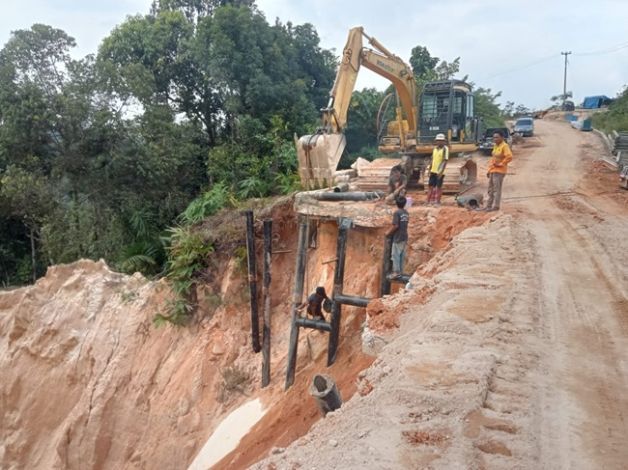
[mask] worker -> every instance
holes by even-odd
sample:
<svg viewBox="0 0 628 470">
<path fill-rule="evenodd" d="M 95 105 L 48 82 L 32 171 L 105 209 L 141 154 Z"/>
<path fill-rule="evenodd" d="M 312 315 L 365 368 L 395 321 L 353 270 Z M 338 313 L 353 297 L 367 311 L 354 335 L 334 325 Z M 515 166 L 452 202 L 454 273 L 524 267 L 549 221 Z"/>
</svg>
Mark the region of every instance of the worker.
<svg viewBox="0 0 628 470">
<path fill-rule="evenodd" d="M 488 197 L 487 204 L 484 210 L 489 211 L 496 211 L 500 209 L 501 198 L 503 181 L 507 173 L 507 166 L 512 160 L 512 153 L 510 148 L 505 141 L 502 131 L 496 131 L 493 135 L 493 140 L 494 144 L 492 152 L 492 157 L 488 167 L 487 177 L 489 178 L 488 193 Z"/>
<path fill-rule="evenodd" d="M 391 205 L 393 205 L 396 199 L 400 197 L 405 196 L 407 184 L 407 177 L 401 165 L 396 165 L 391 168 L 389 179 L 389 193 L 386 198 L 386 202 Z"/>
<path fill-rule="evenodd" d="M 388 277 L 390 279 L 396 279 L 400 277 L 403 272 L 405 254 L 408 237 L 408 233 L 409 213 L 405 208 L 407 201 L 405 197 L 402 196 L 396 199 L 397 210 L 393 213 L 392 226 L 388 231 L 386 235 L 392 238 L 392 247 L 391 258 L 393 266 L 392 271 Z"/>
<path fill-rule="evenodd" d="M 302 310 L 302 309 L 307 307 L 307 314 L 313 317 L 318 319 L 325 320 L 322 310 L 323 303 L 325 300 L 329 300 L 324 287 L 320 286 L 315 289 L 315 292 L 308 297 L 307 301 L 302 304 L 298 307 L 298 310 Z"/>
<path fill-rule="evenodd" d="M 439 206 L 441 202 L 442 191 L 442 187 L 444 180 L 444 173 L 449 156 L 449 149 L 446 144 L 446 140 L 444 134 L 436 134 L 435 142 L 435 146 L 432 152 L 432 156 L 431 160 L 428 187 L 427 203 Z"/>
</svg>

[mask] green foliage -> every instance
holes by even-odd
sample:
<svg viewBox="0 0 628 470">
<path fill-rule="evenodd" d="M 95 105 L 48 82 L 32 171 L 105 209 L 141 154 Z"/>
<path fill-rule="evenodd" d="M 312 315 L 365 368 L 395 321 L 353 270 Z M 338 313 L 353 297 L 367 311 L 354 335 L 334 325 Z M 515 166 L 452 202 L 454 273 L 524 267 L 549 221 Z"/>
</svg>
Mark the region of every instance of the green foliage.
<svg viewBox="0 0 628 470">
<path fill-rule="evenodd" d="M 481 87 L 475 90 L 475 108 L 476 116 L 482 120 L 482 124 L 484 128 L 497 127 L 502 127 L 505 125 L 503 116 L 500 108 L 496 100 L 501 96 L 501 92 L 493 93 L 491 89 L 486 89 Z"/>
<path fill-rule="evenodd" d="M 162 254 L 161 246 L 149 240 L 143 240 L 126 246 L 123 255 L 123 260 L 119 266 L 121 271 L 131 274 L 137 272 L 148 274 L 156 274 L 160 268 L 159 260 Z"/>
<path fill-rule="evenodd" d="M 432 57 L 427 48 L 423 46 L 417 45 L 411 50 L 410 64 L 416 77 L 425 78 L 433 76 L 434 70 L 440 60 L 436 57 Z"/>
<path fill-rule="evenodd" d="M 594 128 L 595 127 L 607 132 L 616 131 L 628 131 L 628 88 L 625 88 L 611 104 L 606 112 L 598 112 L 592 116 Z"/>
<path fill-rule="evenodd" d="M 233 197 L 230 193 L 228 188 L 224 182 L 213 185 L 212 189 L 204 193 L 190 203 L 180 216 L 180 220 L 183 224 L 188 225 L 197 224 L 207 217 L 212 215 L 228 205 L 229 203 L 233 203 Z"/>
<path fill-rule="evenodd" d="M 283 194 L 287 195 L 302 189 L 299 176 L 295 173 L 283 174 L 281 173 L 276 175 L 274 182 L 275 184 L 275 189 L 278 194 Z"/>
<path fill-rule="evenodd" d="M 573 92 L 569 91 L 568 90 L 565 94 L 561 94 L 552 96 L 550 99 L 553 103 L 558 104 L 573 97 Z"/>
<path fill-rule="evenodd" d="M 362 156 L 357 153 L 363 148 L 370 146 L 377 146 L 378 142 L 378 130 L 377 115 L 382 101 L 387 94 L 372 88 L 367 88 L 353 93 L 349 107 L 348 114 L 348 125 L 346 130 L 347 146 L 346 151 L 340 163 L 341 168 L 348 168 L 357 156 Z M 386 120 L 392 118 L 394 113 L 394 106 L 390 108 L 390 112 L 384 119 L 382 125 L 386 126 Z"/>
<path fill-rule="evenodd" d="M 158 313 L 153 320 L 157 326 L 166 322 L 176 325 L 183 325 L 188 321 L 196 306 L 196 302 L 192 295 L 194 291 L 196 282 L 195 278 L 207 267 L 207 256 L 213 252 L 213 246 L 204 239 L 200 232 L 189 226 L 181 226 L 168 229 L 169 236 L 167 240 L 168 246 L 167 278 L 170 282 L 174 296 L 167 304 L 166 313 Z"/>
<path fill-rule="evenodd" d="M 224 207 L 236 205 L 236 198 L 261 197 L 295 190 L 296 154 L 291 136 L 312 128 L 332 84 L 336 59 L 332 53 L 321 48 L 318 36 L 312 25 L 270 24 L 249 0 L 156 0 L 148 14 L 128 17 L 103 40 L 96 55 L 73 61 L 74 39 L 65 32 L 43 24 L 14 32 L 0 52 L 0 271 L 0 284 L 24 283 L 25 266 L 40 275 L 48 264 L 85 258 L 104 258 L 124 271 L 155 275 L 163 272 L 166 255 L 159 235 L 174 223 L 193 224 Z M 185 304 L 175 306 L 183 315 Z"/>
</svg>

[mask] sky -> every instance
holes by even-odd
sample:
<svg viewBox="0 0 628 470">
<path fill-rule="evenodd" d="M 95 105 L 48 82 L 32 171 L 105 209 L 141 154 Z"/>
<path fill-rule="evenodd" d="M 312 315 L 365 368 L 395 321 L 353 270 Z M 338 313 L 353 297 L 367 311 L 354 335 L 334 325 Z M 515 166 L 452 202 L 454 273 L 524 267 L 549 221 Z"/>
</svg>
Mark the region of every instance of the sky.
<svg viewBox="0 0 628 470">
<path fill-rule="evenodd" d="M 599 0 L 588 2 L 557 0 L 530 0 L 515 3 L 504 0 L 399 0 L 390 3 L 379 0 L 257 0 L 257 5 L 271 23 L 277 18 L 297 24 L 313 23 L 321 38 L 321 45 L 341 54 L 349 28 L 361 25 L 368 34 L 375 37 L 390 50 L 404 59 L 409 60 L 411 48 L 422 44 L 435 56 L 449 61 L 461 57 L 460 77 L 467 75 L 476 85 L 502 92 L 500 102 L 512 101 L 533 108 L 542 108 L 549 105 L 551 96 L 562 93 L 564 61 L 561 51 L 570 51 L 567 89 L 573 91 L 576 102 L 580 102 L 584 96 L 602 94 L 614 97 L 628 81 L 628 0 Z M 0 19 L 0 44 L 5 44 L 13 30 L 27 28 L 39 22 L 63 29 L 77 40 L 78 46 L 74 53 L 76 57 L 95 52 L 101 40 L 129 15 L 148 12 L 152 0 L 0 0 L 3 4 Z M 387 81 L 367 70 L 362 70 L 355 88 L 372 87 L 383 89 L 388 85 Z"/>
</svg>

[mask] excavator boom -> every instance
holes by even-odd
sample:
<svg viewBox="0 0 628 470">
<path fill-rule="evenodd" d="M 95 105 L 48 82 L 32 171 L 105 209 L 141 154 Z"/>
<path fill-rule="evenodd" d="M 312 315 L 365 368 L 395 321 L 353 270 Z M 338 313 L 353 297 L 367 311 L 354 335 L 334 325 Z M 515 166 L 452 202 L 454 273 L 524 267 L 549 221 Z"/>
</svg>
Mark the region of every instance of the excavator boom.
<svg viewBox="0 0 628 470">
<path fill-rule="evenodd" d="M 301 180 L 304 187 L 312 189 L 329 186 L 332 182 L 333 175 L 346 145 L 344 131 L 347 125 L 347 114 L 360 67 L 363 66 L 391 81 L 397 92 L 400 103 L 396 113 L 400 129 L 408 129 L 407 135 L 401 131 L 401 141 L 405 145 L 407 137 L 415 136 L 417 123 L 416 86 L 411 67 L 376 40 L 364 33 L 362 26 L 350 30 L 332 90 L 327 108 L 323 109 L 321 126 L 315 134 L 303 136 L 296 142 Z M 365 37 L 373 49 L 364 47 L 363 42 Z"/>
</svg>

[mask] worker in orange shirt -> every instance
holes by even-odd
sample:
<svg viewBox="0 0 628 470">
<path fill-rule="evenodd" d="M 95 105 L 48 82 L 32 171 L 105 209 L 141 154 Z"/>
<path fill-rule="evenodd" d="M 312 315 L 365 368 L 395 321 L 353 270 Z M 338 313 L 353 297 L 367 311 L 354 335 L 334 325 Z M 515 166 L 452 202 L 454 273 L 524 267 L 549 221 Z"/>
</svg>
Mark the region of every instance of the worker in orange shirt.
<svg viewBox="0 0 628 470">
<path fill-rule="evenodd" d="M 494 143 L 491 160 L 489 164 L 487 175 L 489 179 L 488 194 L 488 199 L 485 211 L 497 211 L 500 207 L 501 197 L 503 181 L 507 173 L 507 166 L 512 160 L 512 152 L 505 140 L 501 131 L 496 131 L 493 136 Z"/>
</svg>

